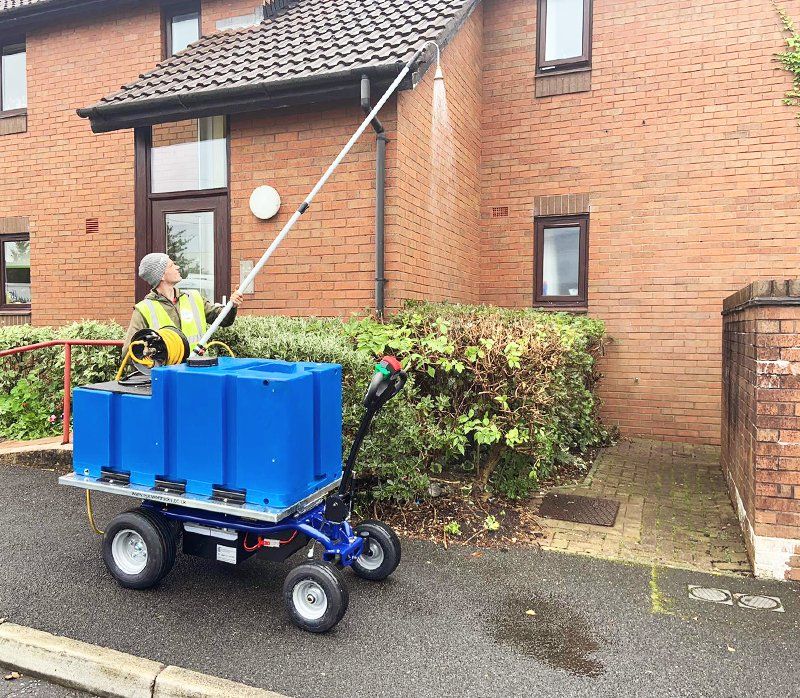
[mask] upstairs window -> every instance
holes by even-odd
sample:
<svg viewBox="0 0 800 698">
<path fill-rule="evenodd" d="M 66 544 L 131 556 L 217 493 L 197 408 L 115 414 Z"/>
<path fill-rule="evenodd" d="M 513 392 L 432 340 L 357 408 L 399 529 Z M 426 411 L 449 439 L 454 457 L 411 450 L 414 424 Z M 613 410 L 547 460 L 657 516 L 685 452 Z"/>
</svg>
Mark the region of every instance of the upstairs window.
<svg viewBox="0 0 800 698">
<path fill-rule="evenodd" d="M 537 73 L 542 74 L 586 67 L 590 66 L 591 52 L 592 0 L 538 0 L 537 63 Z"/>
<path fill-rule="evenodd" d="M 187 46 L 200 38 L 200 10 L 199 5 L 191 4 L 183 4 L 169 7 L 165 10 L 163 30 L 165 39 L 164 44 L 164 56 L 167 57 L 184 50 Z"/>
<path fill-rule="evenodd" d="M 10 112 L 27 109 L 26 56 L 25 43 L 12 44 L 0 45 L 0 112 Z"/>
</svg>

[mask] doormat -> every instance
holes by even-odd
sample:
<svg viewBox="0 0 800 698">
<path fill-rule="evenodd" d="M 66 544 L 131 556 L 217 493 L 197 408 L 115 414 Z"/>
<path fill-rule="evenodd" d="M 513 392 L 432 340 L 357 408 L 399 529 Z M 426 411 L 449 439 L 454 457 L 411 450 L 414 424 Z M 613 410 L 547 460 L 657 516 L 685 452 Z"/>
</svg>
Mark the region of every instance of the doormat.
<svg viewBox="0 0 800 698">
<path fill-rule="evenodd" d="M 549 493 L 544 497 L 538 513 L 543 517 L 559 520 L 603 526 L 614 526 L 620 503 L 613 500 L 594 498 L 562 493 Z"/>
</svg>

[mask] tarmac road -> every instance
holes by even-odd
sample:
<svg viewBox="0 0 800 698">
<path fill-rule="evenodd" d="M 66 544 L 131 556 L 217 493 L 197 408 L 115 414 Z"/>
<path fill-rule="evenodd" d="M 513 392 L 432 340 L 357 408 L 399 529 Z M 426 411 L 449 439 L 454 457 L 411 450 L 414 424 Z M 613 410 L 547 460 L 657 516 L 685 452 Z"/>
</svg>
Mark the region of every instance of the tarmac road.
<svg viewBox="0 0 800 698">
<path fill-rule="evenodd" d="M 382 584 L 368 583 L 347 572 L 351 592 L 349 612 L 332 632 L 319 636 L 297 630 L 285 616 L 279 594 L 284 576 L 299 556 L 279 565 L 254 558 L 237 568 L 180 555 L 173 572 L 155 589 L 139 593 L 120 588 L 107 573 L 100 557 L 100 539 L 87 528 L 81 491 L 57 486 L 55 473 L 23 467 L 0 467 L 0 618 L 160 661 L 274 690 L 296 698 L 502 696 L 800 696 L 800 586 L 624 564 L 578 556 L 525 549 L 476 553 L 476 548 L 451 547 L 448 551 L 428 543 L 404 541 L 403 561 L 393 577 Z M 780 597 L 786 612 L 759 611 L 689 599 L 688 583 Z M 95 497 L 99 525 L 136 502 L 108 496 Z"/>
</svg>

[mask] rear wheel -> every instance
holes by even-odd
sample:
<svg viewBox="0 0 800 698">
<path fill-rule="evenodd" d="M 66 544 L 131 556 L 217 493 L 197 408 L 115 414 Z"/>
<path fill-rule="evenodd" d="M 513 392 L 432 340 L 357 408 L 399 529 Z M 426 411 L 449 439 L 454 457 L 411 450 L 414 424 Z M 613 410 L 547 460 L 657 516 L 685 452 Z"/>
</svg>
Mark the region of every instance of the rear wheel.
<svg viewBox="0 0 800 698">
<path fill-rule="evenodd" d="M 387 525 L 380 521 L 368 520 L 355 527 L 354 532 L 358 535 L 362 533 L 368 533 L 365 543 L 367 548 L 360 556 L 353 561 L 352 568 L 358 576 L 373 581 L 380 581 L 388 577 L 397 567 L 401 558 L 401 547 L 399 539 L 394 531 Z"/>
<path fill-rule="evenodd" d="M 346 613 L 349 602 L 349 593 L 341 572 L 331 564 L 315 561 L 300 565 L 290 571 L 283 585 L 284 601 L 291 619 L 299 628 L 318 633 L 325 632 L 337 624 Z"/>
<path fill-rule="evenodd" d="M 168 556 L 167 546 L 160 529 L 149 517 L 136 510 L 117 515 L 106 528 L 103 543 L 103 560 L 110 573 L 123 587 L 135 589 L 146 589 L 156 585 L 165 573 Z"/>
<path fill-rule="evenodd" d="M 177 553 L 177 532 L 171 521 L 156 510 L 145 507 L 140 507 L 132 511 L 140 513 L 150 519 L 158 528 L 161 533 L 165 546 L 166 556 L 163 570 L 161 574 L 161 578 L 165 577 L 171 570 L 174 565 Z"/>
</svg>

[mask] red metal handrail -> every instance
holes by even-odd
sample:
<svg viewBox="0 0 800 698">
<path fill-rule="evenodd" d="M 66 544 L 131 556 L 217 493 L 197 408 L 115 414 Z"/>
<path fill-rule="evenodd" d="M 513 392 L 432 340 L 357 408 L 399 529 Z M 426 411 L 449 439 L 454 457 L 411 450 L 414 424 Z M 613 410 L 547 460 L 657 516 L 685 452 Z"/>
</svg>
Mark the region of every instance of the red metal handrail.
<svg viewBox="0 0 800 698">
<path fill-rule="evenodd" d="M 65 360 L 64 371 L 64 398 L 63 421 L 63 433 L 62 444 L 68 444 L 70 440 L 71 394 L 71 346 L 123 346 L 123 340 L 96 340 L 66 339 L 64 340 L 54 340 L 16 348 L 0 351 L 0 358 L 12 355 L 55 346 L 64 346 L 64 356 Z"/>
</svg>

